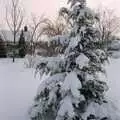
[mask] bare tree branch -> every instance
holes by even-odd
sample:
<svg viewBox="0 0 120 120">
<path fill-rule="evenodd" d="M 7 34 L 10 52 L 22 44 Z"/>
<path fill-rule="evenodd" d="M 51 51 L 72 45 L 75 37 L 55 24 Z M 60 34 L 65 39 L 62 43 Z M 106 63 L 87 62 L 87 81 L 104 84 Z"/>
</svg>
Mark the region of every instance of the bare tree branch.
<svg viewBox="0 0 120 120">
<path fill-rule="evenodd" d="M 17 33 L 18 34 L 22 26 L 24 18 L 22 8 L 20 6 L 19 0 L 11 0 L 10 2 L 12 3 L 6 7 L 6 22 L 10 30 L 13 35 L 14 39 L 14 46 L 16 42 Z M 15 51 L 14 49 L 13 57 L 13 61 L 14 63 L 15 55 Z M 9 7 L 9 11 L 8 9 Z"/>
<path fill-rule="evenodd" d="M 102 39 L 103 40 L 109 40 L 109 38 L 111 35 L 115 35 L 119 33 L 120 31 L 120 18 L 116 16 L 115 12 L 114 11 L 114 10 L 109 9 L 105 8 L 101 8 L 97 10 L 97 13 L 99 18 L 99 22 L 97 23 L 97 27 L 98 27 L 101 33 Z"/>
</svg>

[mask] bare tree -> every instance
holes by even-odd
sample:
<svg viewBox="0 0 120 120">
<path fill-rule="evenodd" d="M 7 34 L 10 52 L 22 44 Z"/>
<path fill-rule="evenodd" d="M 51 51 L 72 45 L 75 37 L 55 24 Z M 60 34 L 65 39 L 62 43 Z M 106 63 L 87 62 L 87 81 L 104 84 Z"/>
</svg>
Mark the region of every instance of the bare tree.
<svg viewBox="0 0 120 120">
<path fill-rule="evenodd" d="M 29 26 L 30 30 L 29 29 L 30 33 L 30 47 L 32 55 L 34 55 L 35 47 L 35 46 L 34 42 L 38 42 L 44 39 L 41 38 L 47 38 L 45 39 L 53 37 L 57 35 L 62 35 L 68 32 L 67 20 L 62 16 L 58 16 L 55 20 L 52 20 L 43 16 L 39 17 L 37 17 L 34 15 L 32 15 L 32 17 L 31 22 Z"/>
<path fill-rule="evenodd" d="M 46 20 L 42 17 L 44 16 L 38 17 L 37 17 L 34 15 L 31 16 L 31 21 L 30 26 L 29 24 L 31 34 L 30 39 L 31 42 L 36 41 L 40 40 L 39 39 L 40 33 L 40 25 Z"/>
<path fill-rule="evenodd" d="M 119 33 L 120 31 L 120 17 L 119 17 L 116 15 L 114 10 L 109 9 L 100 7 L 97 11 L 98 16 L 99 18 L 99 22 L 97 22 L 97 26 L 99 29 L 101 33 L 101 36 L 102 40 L 107 40 L 108 41 L 112 35 L 115 35 Z"/>
<path fill-rule="evenodd" d="M 47 19 L 48 20 L 44 21 L 44 25 L 43 23 L 41 29 L 40 33 L 41 31 L 41 36 L 46 36 L 48 39 L 48 43 L 49 41 L 49 39 L 56 36 L 59 37 L 68 33 L 69 33 L 69 32 L 71 29 L 71 24 L 70 26 L 67 20 L 64 16 L 59 15 L 55 20 Z M 63 47 L 59 44 L 53 43 L 51 43 L 47 49 L 48 52 L 50 56 L 53 55 L 55 55 L 61 52 L 62 48 Z"/>
<path fill-rule="evenodd" d="M 67 33 L 68 29 L 66 28 L 68 27 L 66 22 L 65 19 L 62 19 L 64 18 L 59 16 L 57 19 L 53 20 L 47 19 L 47 21 L 45 21 L 43 26 L 41 30 L 41 32 L 43 35 L 47 35 L 49 37 L 53 37 L 57 35 L 62 35 L 66 33 Z"/>
<path fill-rule="evenodd" d="M 21 8 L 19 0 L 10 0 L 10 4 L 7 5 L 6 10 L 6 22 L 9 28 L 13 35 L 14 43 L 14 47 L 15 47 L 17 34 L 18 34 L 22 25 L 24 19 L 23 12 L 22 8 Z M 15 49 L 13 51 L 13 63 L 15 60 Z"/>
<path fill-rule="evenodd" d="M 34 15 L 32 15 L 31 18 L 31 22 L 29 26 L 30 30 L 29 29 L 30 35 L 30 39 L 29 37 L 30 41 L 31 53 L 33 56 L 35 48 L 33 47 L 35 47 L 34 42 L 36 42 L 40 40 L 42 34 L 41 30 L 42 26 L 42 24 L 44 24 L 47 20 L 44 16 L 38 17 Z"/>
</svg>

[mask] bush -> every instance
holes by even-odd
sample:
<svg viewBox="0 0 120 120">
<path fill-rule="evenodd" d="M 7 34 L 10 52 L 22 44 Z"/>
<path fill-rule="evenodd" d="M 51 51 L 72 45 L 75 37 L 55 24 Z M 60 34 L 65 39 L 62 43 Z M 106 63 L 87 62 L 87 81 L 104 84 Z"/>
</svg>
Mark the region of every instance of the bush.
<svg viewBox="0 0 120 120">
<path fill-rule="evenodd" d="M 5 43 L 0 35 L 0 58 L 4 58 L 8 55 L 6 55 L 6 50 Z"/>
</svg>

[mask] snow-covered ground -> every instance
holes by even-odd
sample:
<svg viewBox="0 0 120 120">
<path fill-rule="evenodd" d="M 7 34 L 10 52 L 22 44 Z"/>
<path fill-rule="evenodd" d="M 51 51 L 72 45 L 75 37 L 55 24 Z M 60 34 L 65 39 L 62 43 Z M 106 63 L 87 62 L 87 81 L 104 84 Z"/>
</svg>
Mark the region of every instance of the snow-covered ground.
<svg viewBox="0 0 120 120">
<path fill-rule="evenodd" d="M 110 60 L 110 64 L 106 66 L 108 67 L 106 67 L 107 69 L 107 77 L 109 85 L 109 89 L 108 94 L 109 96 L 115 104 L 119 109 L 120 111 L 120 58 L 118 59 L 114 59 Z"/>
<path fill-rule="evenodd" d="M 34 77 L 34 71 L 33 69 L 29 69 L 25 68 L 23 60 L 18 60 L 14 63 L 10 62 L 13 60 L 4 59 L 2 60 L 0 60 L 0 120 L 28 120 L 27 116 L 28 110 L 32 103 L 37 90 L 39 84 L 39 80 L 36 80 Z"/>
<path fill-rule="evenodd" d="M 35 78 L 34 74 L 34 70 L 32 69 L 25 68 L 25 66 L 23 60 L 18 60 L 14 63 L 12 63 L 10 59 L 3 59 L 1 60 L 0 61 L 0 120 L 29 120 L 27 116 L 28 110 L 32 103 L 38 87 L 40 82 L 39 80 Z M 109 86 L 110 84 L 110 89 L 108 93 L 118 106 L 118 104 L 120 109 L 120 106 L 120 65 L 120 59 L 116 59 L 111 61 L 110 66 L 107 66 L 108 80 Z"/>
</svg>

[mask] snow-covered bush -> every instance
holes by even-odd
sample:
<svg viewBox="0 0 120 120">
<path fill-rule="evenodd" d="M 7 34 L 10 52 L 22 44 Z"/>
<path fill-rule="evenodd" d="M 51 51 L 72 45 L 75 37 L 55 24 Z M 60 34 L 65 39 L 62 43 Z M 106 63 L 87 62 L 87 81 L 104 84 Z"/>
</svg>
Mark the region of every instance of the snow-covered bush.
<svg viewBox="0 0 120 120">
<path fill-rule="evenodd" d="M 25 66 L 28 68 L 36 68 L 37 64 L 39 64 L 39 61 L 43 58 L 41 56 L 35 55 L 31 55 L 27 54 L 25 57 Z"/>
<path fill-rule="evenodd" d="M 59 55 L 56 57 L 45 57 L 41 56 L 34 54 L 36 55 L 28 55 L 30 54 L 26 55 L 25 60 L 25 66 L 28 68 L 36 68 L 34 69 L 38 68 L 36 69 L 40 68 L 41 64 L 43 64 L 44 62 L 44 64 L 49 62 L 50 63 L 51 62 L 51 64 L 48 65 L 52 65 L 50 66 L 54 65 L 56 66 L 57 65 L 53 64 L 52 63 L 58 62 L 62 59 L 63 59 L 63 55 Z"/>
<path fill-rule="evenodd" d="M 35 98 L 35 102 L 30 111 L 31 120 L 119 120 L 115 113 L 110 113 L 106 107 L 104 110 L 104 106 L 109 106 L 110 103 L 105 99 L 105 94 L 108 89 L 106 82 L 99 77 L 98 73 L 105 73 L 104 65 L 107 60 L 107 55 L 104 49 L 100 49 L 99 45 L 100 37 L 99 31 L 94 27 L 94 23 L 97 19 L 93 11 L 86 6 L 86 0 L 70 0 L 67 2 L 71 5 L 70 9 L 62 9 L 61 12 L 65 12 L 73 22 L 73 28 L 70 34 L 66 36 L 56 37 L 57 38 L 51 41 L 61 44 L 65 49 L 64 55 L 60 58 L 56 57 L 48 58 L 41 60 L 37 68 L 40 72 L 40 74 L 49 74 L 49 77 L 41 81 L 37 94 Z M 67 39 L 62 38 L 64 37 Z"/>
</svg>

